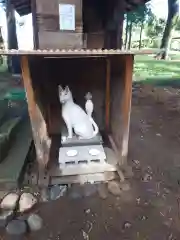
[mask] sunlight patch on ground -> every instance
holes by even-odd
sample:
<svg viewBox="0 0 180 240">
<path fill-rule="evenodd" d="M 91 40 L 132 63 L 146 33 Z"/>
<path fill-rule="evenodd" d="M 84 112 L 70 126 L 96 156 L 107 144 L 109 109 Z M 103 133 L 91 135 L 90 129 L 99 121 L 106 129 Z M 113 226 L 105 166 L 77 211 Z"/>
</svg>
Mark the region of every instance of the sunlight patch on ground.
<svg viewBox="0 0 180 240">
<path fill-rule="evenodd" d="M 151 56 L 136 56 L 135 58 L 134 71 L 134 75 L 133 73 L 134 80 L 144 80 L 152 78 L 152 79 L 159 78 L 179 78 L 180 80 L 180 61 L 174 61 L 156 60 Z"/>
</svg>

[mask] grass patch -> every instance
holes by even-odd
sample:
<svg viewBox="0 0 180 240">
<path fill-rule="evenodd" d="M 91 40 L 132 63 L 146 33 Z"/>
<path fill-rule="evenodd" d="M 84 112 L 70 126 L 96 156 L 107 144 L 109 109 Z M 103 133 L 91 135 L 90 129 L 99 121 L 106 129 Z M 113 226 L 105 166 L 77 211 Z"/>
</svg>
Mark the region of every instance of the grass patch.
<svg viewBox="0 0 180 240">
<path fill-rule="evenodd" d="M 179 80 L 180 82 L 180 55 L 172 55 L 171 58 L 173 60 L 156 60 L 151 56 L 146 55 L 144 56 L 136 56 L 135 58 L 134 71 L 134 80 L 137 81 L 153 82 L 160 81 L 160 82 L 167 81 L 172 81 Z"/>
</svg>

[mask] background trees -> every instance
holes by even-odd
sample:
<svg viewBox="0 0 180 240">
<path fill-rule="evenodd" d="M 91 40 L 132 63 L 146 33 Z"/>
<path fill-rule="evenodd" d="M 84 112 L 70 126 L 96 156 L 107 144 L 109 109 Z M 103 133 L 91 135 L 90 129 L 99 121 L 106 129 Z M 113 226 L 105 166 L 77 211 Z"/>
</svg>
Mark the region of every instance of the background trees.
<svg viewBox="0 0 180 240">
<path fill-rule="evenodd" d="M 132 33 L 133 29 L 138 27 L 139 29 L 140 27 L 139 40 L 139 49 L 141 48 L 142 36 L 143 31 L 144 29 L 145 23 L 146 23 L 148 19 L 151 14 L 151 9 L 149 4 L 144 4 L 146 5 L 142 5 L 137 8 L 136 11 L 128 12 L 125 16 L 126 27 L 125 34 L 124 46 L 126 49 L 130 49 L 131 45 Z"/>
<path fill-rule="evenodd" d="M 174 29 L 175 29 L 179 19 L 179 0 L 168 0 L 168 17 L 166 23 L 166 24 L 163 35 L 160 47 L 161 51 L 160 52 L 157 56 L 157 58 L 164 59 L 166 59 L 168 54 L 169 46 L 170 48 L 171 37 Z"/>
</svg>

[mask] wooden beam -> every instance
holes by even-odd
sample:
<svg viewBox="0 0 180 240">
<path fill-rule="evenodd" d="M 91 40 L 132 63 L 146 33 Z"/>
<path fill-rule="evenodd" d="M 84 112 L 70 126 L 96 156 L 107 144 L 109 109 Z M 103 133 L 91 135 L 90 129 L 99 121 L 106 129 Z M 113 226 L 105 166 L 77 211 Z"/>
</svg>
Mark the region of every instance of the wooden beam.
<svg viewBox="0 0 180 240">
<path fill-rule="evenodd" d="M 132 80 L 134 56 L 132 55 L 127 55 L 124 57 L 125 65 L 125 70 L 124 74 L 125 86 L 124 91 L 122 104 L 123 122 L 123 128 L 122 147 L 122 151 L 121 153 L 122 157 L 122 161 L 121 165 L 126 165 L 127 163 L 128 146 L 129 136 L 130 115 L 131 109 L 132 88 Z"/>
<path fill-rule="evenodd" d="M 22 56 L 21 59 L 22 73 L 24 85 L 26 91 L 26 95 L 28 104 L 28 109 L 31 122 L 32 129 L 34 142 L 35 144 L 37 159 L 39 165 L 39 169 L 42 173 L 43 172 L 47 165 L 49 160 L 49 155 L 51 143 L 51 141 L 48 136 L 46 125 L 46 123 L 41 112 L 40 108 L 36 99 L 35 92 L 32 85 L 32 81 L 29 68 L 29 61 L 27 56 Z"/>
<path fill-rule="evenodd" d="M 106 100 L 105 98 L 106 103 L 105 106 L 106 106 L 105 111 L 106 111 L 105 113 L 105 117 L 106 131 L 109 132 L 110 128 L 109 130 L 110 124 L 110 76 L 111 78 L 110 73 L 111 75 L 110 70 L 111 72 L 110 67 L 110 60 L 108 59 L 106 59 L 106 98 L 105 96 Z"/>
<path fill-rule="evenodd" d="M 37 11 L 36 6 L 37 8 L 36 4 L 36 0 L 31 0 L 32 17 L 33 27 L 33 37 L 34 45 L 34 49 L 38 49 L 39 47 L 39 39 L 38 30 L 39 32 L 37 21 Z"/>
</svg>

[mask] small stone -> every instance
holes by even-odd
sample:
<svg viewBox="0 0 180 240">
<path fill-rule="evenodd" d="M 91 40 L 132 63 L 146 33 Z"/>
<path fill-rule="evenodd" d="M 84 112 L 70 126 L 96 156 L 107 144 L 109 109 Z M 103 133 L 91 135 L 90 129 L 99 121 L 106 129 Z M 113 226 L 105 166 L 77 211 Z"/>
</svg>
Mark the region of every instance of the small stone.
<svg viewBox="0 0 180 240">
<path fill-rule="evenodd" d="M 37 199 L 30 193 L 23 193 L 20 198 L 19 203 L 19 211 L 22 212 L 26 211 L 30 209 L 37 203 Z"/>
<path fill-rule="evenodd" d="M 125 222 L 123 227 L 124 229 L 128 229 L 131 228 L 132 224 L 129 222 Z"/>
<path fill-rule="evenodd" d="M 107 186 L 106 185 L 102 183 L 103 184 L 99 184 L 98 187 L 98 193 L 100 197 L 100 198 L 105 199 L 109 196 L 108 195 Z"/>
<path fill-rule="evenodd" d="M 0 207 L 3 209 L 14 210 L 15 208 L 19 197 L 18 194 L 14 193 L 9 193 L 9 194 L 5 196 L 1 202 Z"/>
<path fill-rule="evenodd" d="M 142 216 L 141 219 L 143 221 L 148 219 L 148 217 L 146 216 Z"/>
<path fill-rule="evenodd" d="M 6 228 L 7 233 L 11 235 L 21 235 L 25 234 L 27 230 L 27 226 L 25 222 L 20 220 L 11 220 L 13 221 L 9 222 Z"/>
<path fill-rule="evenodd" d="M 50 192 L 50 199 L 52 200 L 56 200 L 64 195 L 67 190 L 67 186 L 65 185 L 55 185 L 51 187 Z"/>
<path fill-rule="evenodd" d="M 86 212 L 84 213 L 89 214 L 90 213 L 90 209 L 88 209 L 84 211 Z"/>
<path fill-rule="evenodd" d="M 43 202 L 48 202 L 50 199 L 50 195 L 49 188 L 42 188 L 40 192 L 41 200 Z"/>
<path fill-rule="evenodd" d="M 135 165 L 140 165 L 140 161 L 138 160 L 133 160 L 133 163 L 135 163 Z"/>
<path fill-rule="evenodd" d="M 143 178 L 144 183 L 145 182 L 148 182 L 152 180 L 152 176 L 150 174 L 146 173 Z"/>
<path fill-rule="evenodd" d="M 141 199 L 140 198 L 136 198 L 136 201 L 139 206 Z"/>
<path fill-rule="evenodd" d="M 35 214 L 32 214 L 28 217 L 27 222 L 29 227 L 31 231 L 37 231 L 41 229 L 43 224 L 43 220 L 42 219 L 39 215 Z"/>
<path fill-rule="evenodd" d="M 124 191 L 129 191 L 130 189 L 130 184 L 125 181 L 124 182 L 120 182 L 120 184 L 119 185 L 123 192 Z"/>
<path fill-rule="evenodd" d="M 156 136 L 161 137 L 162 135 L 160 133 L 156 133 Z"/>
<path fill-rule="evenodd" d="M 0 215 L 0 227 L 5 227 L 7 223 L 8 222 L 12 219 L 13 215 L 13 210 L 1 210 Z"/>
<path fill-rule="evenodd" d="M 118 183 L 115 181 L 112 181 L 108 182 L 108 188 L 109 192 L 116 196 L 122 195 L 121 194 L 122 192 L 120 188 L 119 183 Z"/>
</svg>

